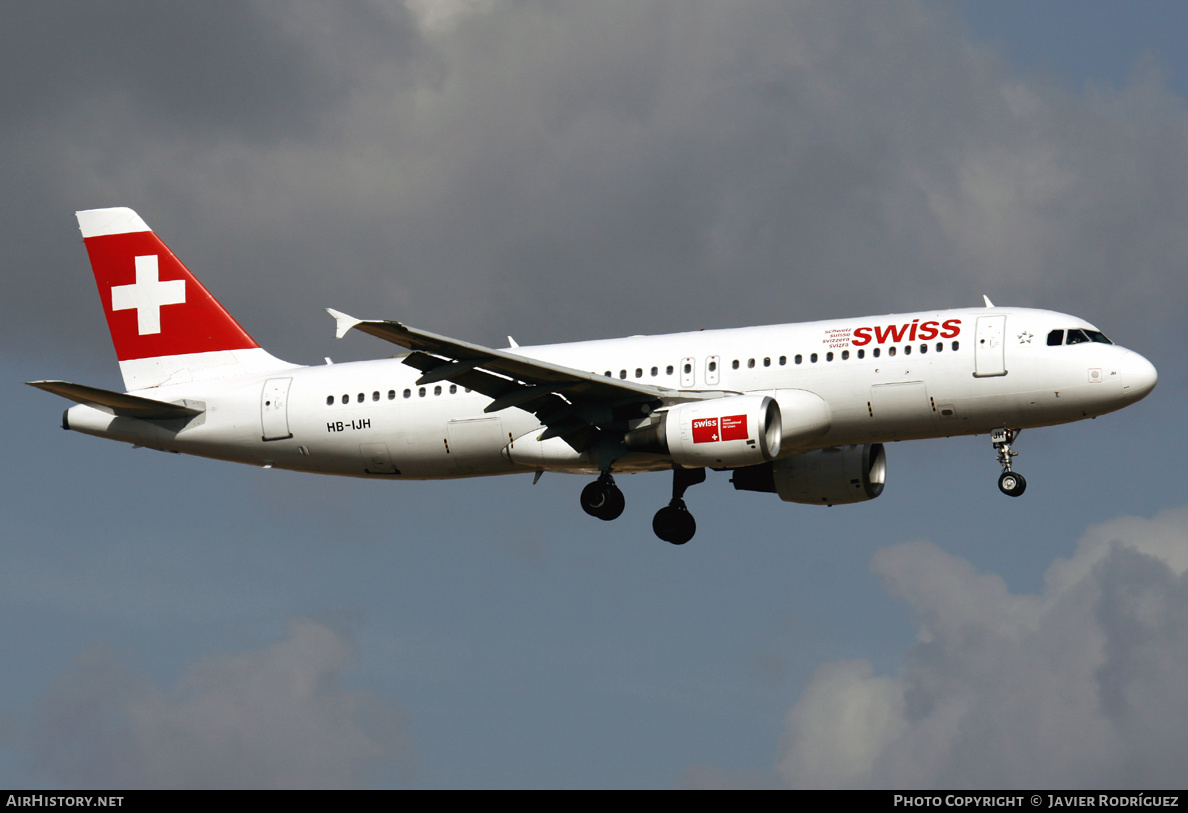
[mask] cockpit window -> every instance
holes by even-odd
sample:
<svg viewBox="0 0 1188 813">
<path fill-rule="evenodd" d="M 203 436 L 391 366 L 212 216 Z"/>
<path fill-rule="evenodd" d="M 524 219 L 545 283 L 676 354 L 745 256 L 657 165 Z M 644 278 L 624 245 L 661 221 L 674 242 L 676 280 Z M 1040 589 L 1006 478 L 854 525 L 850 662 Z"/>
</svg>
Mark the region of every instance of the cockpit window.
<svg viewBox="0 0 1188 813">
<path fill-rule="evenodd" d="M 1071 345 L 1090 342 L 1108 344 L 1114 344 L 1104 334 L 1097 330 L 1084 329 L 1054 330 L 1050 331 L 1047 338 L 1047 346 L 1058 346 L 1062 344 Z"/>
</svg>

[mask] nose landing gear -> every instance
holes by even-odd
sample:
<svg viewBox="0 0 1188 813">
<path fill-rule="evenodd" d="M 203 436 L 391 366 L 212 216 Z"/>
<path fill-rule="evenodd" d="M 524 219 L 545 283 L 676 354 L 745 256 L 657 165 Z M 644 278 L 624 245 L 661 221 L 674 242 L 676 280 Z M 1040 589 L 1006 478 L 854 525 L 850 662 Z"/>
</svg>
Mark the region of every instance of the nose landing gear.
<svg viewBox="0 0 1188 813">
<path fill-rule="evenodd" d="M 1026 481 L 1024 477 L 1012 471 L 1012 458 L 1019 454 L 1012 449 L 1012 445 L 1021 430 L 1009 429 L 992 430 L 991 437 L 992 443 L 997 453 L 997 459 L 1002 467 L 1003 471 L 998 480 L 998 487 L 1005 494 L 1012 497 L 1017 497 L 1023 494 L 1026 488 Z"/>
</svg>

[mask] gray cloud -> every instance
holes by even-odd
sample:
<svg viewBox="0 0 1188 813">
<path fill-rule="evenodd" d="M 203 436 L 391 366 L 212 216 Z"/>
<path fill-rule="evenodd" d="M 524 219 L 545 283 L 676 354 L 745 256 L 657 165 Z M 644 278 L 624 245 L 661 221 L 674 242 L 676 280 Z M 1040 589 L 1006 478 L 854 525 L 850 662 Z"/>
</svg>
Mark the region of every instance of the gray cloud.
<svg viewBox="0 0 1188 813">
<path fill-rule="evenodd" d="M 1090 528 L 1069 560 L 1056 562 L 1048 572 L 1048 588 L 1040 595 L 1012 595 L 998 576 L 976 572 L 969 564 L 923 541 L 880 550 L 872 565 L 892 595 L 910 605 L 919 620 L 919 640 L 906 655 L 899 674 L 878 676 L 864 660 L 822 665 L 789 715 L 777 771 L 792 786 L 1061 787 L 1175 786 L 1188 756 L 1188 737 L 1180 724 L 1188 710 L 1182 687 L 1188 678 L 1188 581 L 1184 551 L 1188 546 L 1188 508 L 1167 510 L 1150 519 L 1126 518 Z"/>
<path fill-rule="evenodd" d="M 83 654 L 46 694 L 24 731 L 18 732 L 31 769 L 50 783 L 76 787 L 233 788 L 254 787 L 348 787 L 360 784 L 370 768 L 407 758 L 398 719 L 392 709 L 366 691 L 345 687 L 342 677 L 353 663 L 353 646 L 343 634 L 317 621 L 293 622 L 285 639 L 262 649 L 208 659 L 192 665 L 176 684 L 164 690 L 137 677 L 103 647 Z"/>
<path fill-rule="evenodd" d="M 1000 302 L 1057 307 L 1083 314 L 1123 340 L 1166 324 L 1188 304 L 1177 281 L 1188 258 L 1188 121 L 1183 103 L 1155 73 L 1139 74 L 1131 85 L 1076 93 L 1017 73 L 934 6 L 910 2 L 861 6 L 756 2 L 740 5 L 657 2 L 646 4 L 451 4 L 466 11 L 420 30 L 402 5 L 354 4 L 323 20 L 308 8 L 282 4 L 239 7 L 221 23 L 160 10 L 164 31 L 195 30 L 167 53 L 145 15 L 96 16 L 65 42 L 99 43 L 45 72 L 29 71 L 30 85 L 4 149 L 19 156 L 13 218 L 22 236 L 9 261 L 41 273 L 6 277 L 7 301 L 43 305 L 15 309 L 2 325 L 17 344 L 59 344 L 43 312 L 95 310 L 68 212 L 86 205 L 136 206 L 258 337 L 283 355 L 315 360 L 329 351 L 375 353 L 374 345 L 332 347 L 320 306 L 418 321 L 427 327 L 493 343 L 513 329 L 520 341 L 547 341 L 977 303 L 984 291 Z M 89 77 L 88 52 L 111 60 L 110 78 Z M 190 63 L 219 49 L 229 49 L 226 61 Z M 41 66 L 25 49 L 10 59 Z"/>
</svg>

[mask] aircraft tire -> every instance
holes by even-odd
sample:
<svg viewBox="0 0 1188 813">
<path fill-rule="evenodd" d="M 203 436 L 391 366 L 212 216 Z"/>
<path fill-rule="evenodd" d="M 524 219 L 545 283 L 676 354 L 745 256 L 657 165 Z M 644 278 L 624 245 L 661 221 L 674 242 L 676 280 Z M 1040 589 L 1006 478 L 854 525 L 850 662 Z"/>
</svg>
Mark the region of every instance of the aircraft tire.
<svg viewBox="0 0 1188 813">
<path fill-rule="evenodd" d="M 588 484 L 582 491 L 580 501 L 582 508 L 587 514 L 606 521 L 617 519 L 623 512 L 625 507 L 625 498 L 620 489 L 614 483 L 606 483 L 600 480 Z"/>
<path fill-rule="evenodd" d="M 1014 472 L 1004 472 L 999 479 L 998 485 L 1001 491 L 1005 494 L 1012 497 L 1017 497 L 1022 495 L 1026 488 L 1026 479 L 1021 475 Z"/>
<path fill-rule="evenodd" d="M 653 521 L 653 531 L 662 540 L 675 545 L 682 545 L 688 542 L 694 535 L 696 531 L 696 523 L 692 515 L 681 501 L 661 508 L 655 515 Z"/>
</svg>

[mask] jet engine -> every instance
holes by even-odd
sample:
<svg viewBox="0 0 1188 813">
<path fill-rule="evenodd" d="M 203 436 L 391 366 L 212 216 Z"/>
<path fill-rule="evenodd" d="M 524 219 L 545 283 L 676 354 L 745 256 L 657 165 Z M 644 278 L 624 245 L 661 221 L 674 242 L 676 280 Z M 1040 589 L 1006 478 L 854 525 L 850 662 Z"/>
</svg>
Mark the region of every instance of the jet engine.
<svg viewBox="0 0 1188 813">
<path fill-rule="evenodd" d="M 829 505 L 863 502 L 879 496 L 884 488 L 886 473 L 885 451 L 881 443 L 821 449 L 759 465 L 745 467 L 735 471 L 732 479 L 735 489 L 777 493 L 782 500 L 806 504 Z"/>
<path fill-rule="evenodd" d="M 628 432 L 624 440 L 626 447 L 633 451 L 667 454 L 681 467 L 692 467 L 730 468 L 753 465 L 775 459 L 779 454 L 782 436 L 782 419 L 778 403 L 770 396 L 740 395 L 675 405 L 654 416 L 652 422 Z"/>
</svg>

